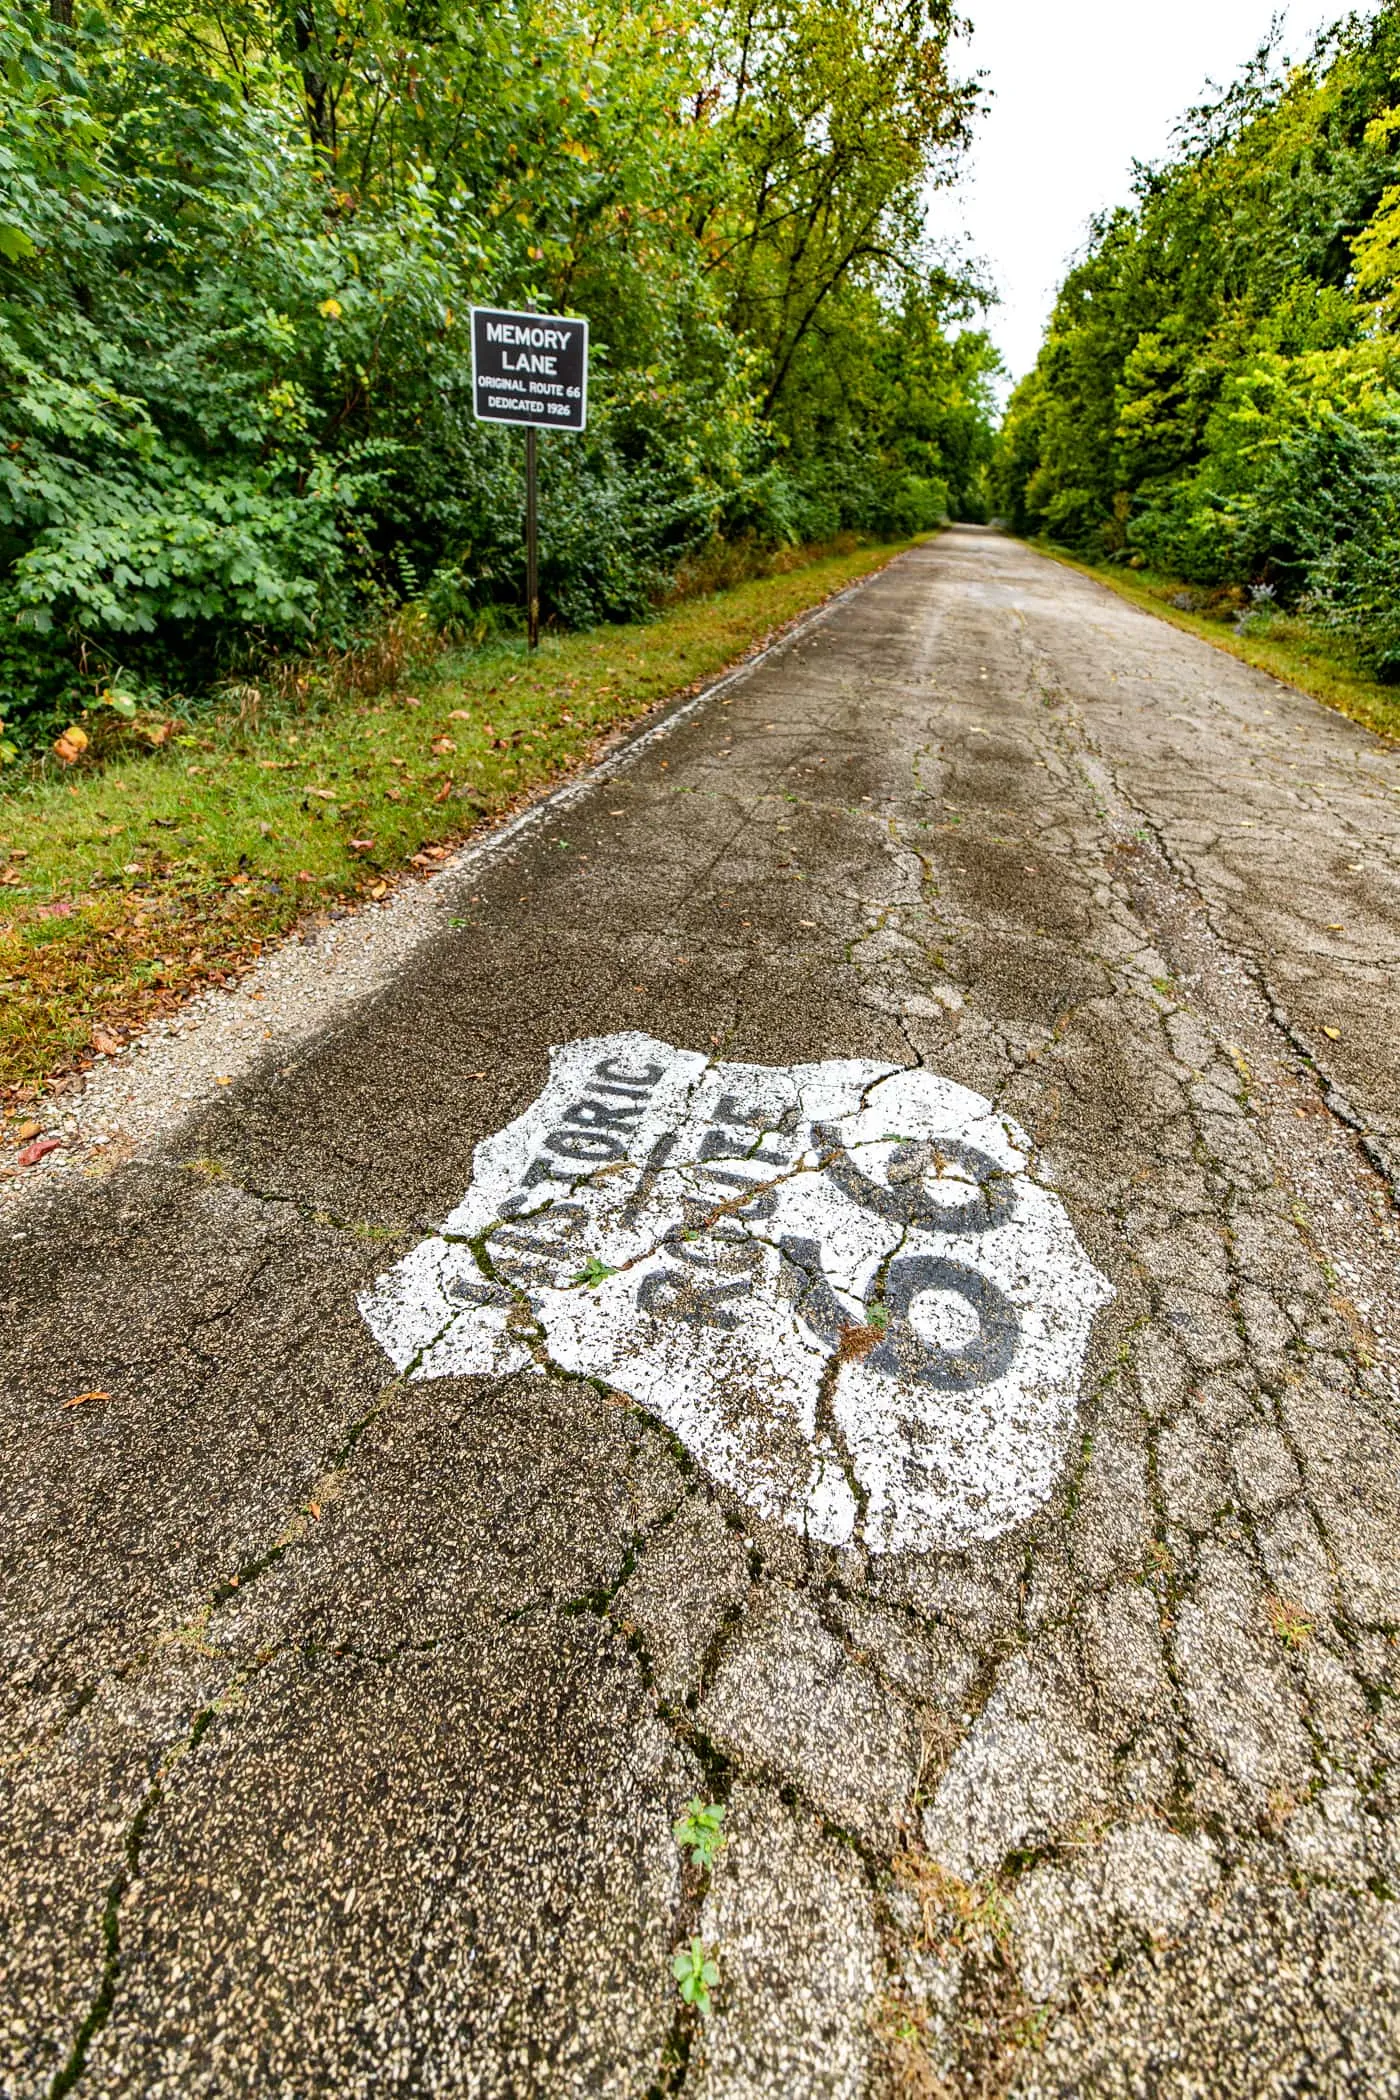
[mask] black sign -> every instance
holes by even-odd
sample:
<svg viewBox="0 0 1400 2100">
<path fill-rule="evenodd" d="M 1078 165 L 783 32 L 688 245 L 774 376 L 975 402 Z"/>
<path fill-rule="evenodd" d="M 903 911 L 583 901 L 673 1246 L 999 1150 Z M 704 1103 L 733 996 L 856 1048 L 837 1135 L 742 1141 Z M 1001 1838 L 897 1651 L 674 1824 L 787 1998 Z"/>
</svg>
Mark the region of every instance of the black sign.
<svg viewBox="0 0 1400 2100">
<path fill-rule="evenodd" d="M 479 420 L 579 432 L 585 428 L 587 400 L 588 321 L 581 318 L 475 308 L 471 310 L 475 417 Z"/>
</svg>

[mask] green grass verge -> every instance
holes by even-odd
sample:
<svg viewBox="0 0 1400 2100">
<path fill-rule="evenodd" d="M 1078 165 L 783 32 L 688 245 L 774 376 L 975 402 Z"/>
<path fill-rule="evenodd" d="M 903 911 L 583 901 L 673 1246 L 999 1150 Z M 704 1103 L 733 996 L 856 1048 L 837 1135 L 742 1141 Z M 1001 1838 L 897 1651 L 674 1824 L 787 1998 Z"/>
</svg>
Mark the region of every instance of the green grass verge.
<svg viewBox="0 0 1400 2100">
<path fill-rule="evenodd" d="M 300 706 L 242 708 L 191 723 L 157 751 L 111 748 L 121 725 L 93 722 L 92 743 L 74 766 L 50 758 L 0 785 L 0 1087 L 14 1118 L 43 1085 L 113 1051 L 127 1035 L 198 988 L 233 981 L 264 947 L 310 916 L 382 895 L 411 868 L 428 869 L 471 832 L 587 762 L 603 736 L 641 718 L 667 697 L 718 672 L 773 632 L 900 550 L 886 546 L 830 555 L 681 604 L 648 622 L 545 639 L 533 660 L 515 640 L 428 664 L 377 697 L 331 696 L 313 681 Z"/>
<path fill-rule="evenodd" d="M 1357 664 L 1340 641 L 1296 617 L 1276 612 L 1255 613 L 1248 631 L 1239 634 L 1219 615 L 1175 607 L 1169 599 L 1190 589 L 1179 580 L 1144 571 L 1136 572 L 1114 565 L 1090 564 L 1047 541 L 1034 541 L 1035 550 L 1108 586 L 1118 595 L 1234 657 L 1272 674 L 1379 734 L 1400 740 L 1400 688 L 1380 683 Z"/>
</svg>

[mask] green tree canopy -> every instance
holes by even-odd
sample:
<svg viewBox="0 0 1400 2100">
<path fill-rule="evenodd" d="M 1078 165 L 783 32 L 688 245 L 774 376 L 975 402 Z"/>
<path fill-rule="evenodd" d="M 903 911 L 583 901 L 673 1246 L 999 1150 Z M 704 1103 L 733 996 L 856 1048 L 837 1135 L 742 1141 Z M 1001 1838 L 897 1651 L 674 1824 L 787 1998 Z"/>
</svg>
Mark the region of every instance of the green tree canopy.
<svg viewBox="0 0 1400 2100">
<path fill-rule="evenodd" d="M 544 601 L 553 617 L 578 622 L 644 611 L 688 552 L 718 533 L 775 540 L 912 529 L 979 503 L 991 441 L 986 338 L 966 331 L 977 291 L 930 253 L 922 227 L 927 186 L 950 177 L 965 140 L 972 93 L 947 70 L 952 19 L 942 0 L 743 0 L 697 9 L 601 0 L 587 14 L 551 0 L 236 0 L 193 9 L 174 0 L 119 0 L 101 10 L 0 0 L 0 673 L 31 713 L 67 704 L 119 661 L 184 688 L 262 650 L 343 638 L 378 607 L 416 595 L 445 620 L 520 595 L 519 443 L 471 420 L 468 306 L 529 301 L 589 315 L 593 346 L 590 432 L 544 445 Z"/>
<path fill-rule="evenodd" d="M 1162 167 L 1138 169 L 1133 206 L 1103 217 L 1061 289 L 1036 366 L 1014 393 L 997 450 L 996 500 L 1020 531 L 1045 532 L 1088 553 L 1152 566 L 1196 583 L 1252 585 L 1350 634 L 1381 671 L 1400 669 L 1400 8 L 1391 2 L 1369 17 L 1350 16 L 1320 39 L 1305 65 L 1288 66 L 1268 44 L 1229 90 L 1182 122 L 1176 155 Z"/>
</svg>

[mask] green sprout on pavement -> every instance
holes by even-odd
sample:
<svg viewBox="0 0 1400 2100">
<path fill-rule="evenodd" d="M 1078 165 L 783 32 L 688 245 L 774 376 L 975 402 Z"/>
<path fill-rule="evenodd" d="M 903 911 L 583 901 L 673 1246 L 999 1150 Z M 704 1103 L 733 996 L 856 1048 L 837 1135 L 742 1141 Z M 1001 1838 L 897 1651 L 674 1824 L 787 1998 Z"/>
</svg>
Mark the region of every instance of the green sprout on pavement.
<svg viewBox="0 0 1400 2100">
<path fill-rule="evenodd" d="M 722 1829 L 724 1810 L 723 1805 L 703 1803 L 697 1796 L 688 1802 L 682 1815 L 673 1826 L 674 1839 L 681 1848 L 690 1850 L 692 1862 L 696 1867 L 708 1871 L 724 1841 Z"/>
<path fill-rule="evenodd" d="M 716 1962 L 698 1936 L 673 1957 L 672 1969 L 685 2004 L 695 2006 L 702 2015 L 708 2014 L 711 2008 L 710 1990 L 719 1983 L 719 1970 Z"/>
<path fill-rule="evenodd" d="M 887 1308 L 882 1304 L 877 1304 L 869 1308 L 868 1317 L 868 1325 L 880 1332 L 884 1332 L 888 1328 L 890 1315 Z"/>
<path fill-rule="evenodd" d="M 594 1288 L 617 1271 L 605 1264 L 597 1256 L 590 1256 L 583 1266 L 572 1278 L 572 1282 L 576 1285 L 582 1284 Z"/>
</svg>

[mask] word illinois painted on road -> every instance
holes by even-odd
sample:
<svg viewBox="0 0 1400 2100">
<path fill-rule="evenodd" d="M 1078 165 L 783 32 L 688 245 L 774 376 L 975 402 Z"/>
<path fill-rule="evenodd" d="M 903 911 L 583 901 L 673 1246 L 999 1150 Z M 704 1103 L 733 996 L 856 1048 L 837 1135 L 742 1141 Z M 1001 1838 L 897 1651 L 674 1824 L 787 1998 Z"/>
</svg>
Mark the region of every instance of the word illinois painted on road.
<svg viewBox="0 0 1400 2100">
<path fill-rule="evenodd" d="M 582 432 L 587 422 L 588 322 L 583 318 L 475 308 L 471 309 L 474 412 L 478 420 Z"/>
<path fill-rule="evenodd" d="M 983 1098 L 931 1073 L 858 1060 L 775 1067 L 720 1062 L 633 1032 L 575 1042 L 552 1052 L 548 1084 L 523 1115 L 476 1147 L 471 1189 L 445 1223 L 360 1298 L 363 1314 L 398 1371 L 418 1379 L 556 1369 L 603 1380 L 661 1418 L 707 1469 L 757 1511 L 831 1545 L 859 1539 L 875 1552 L 932 1549 L 995 1536 L 1030 1515 L 1052 1493 L 1068 1447 L 1093 1315 L 1112 1293 L 1082 1250 L 1061 1203 L 1032 1172 L 1030 1140 Z"/>
</svg>

